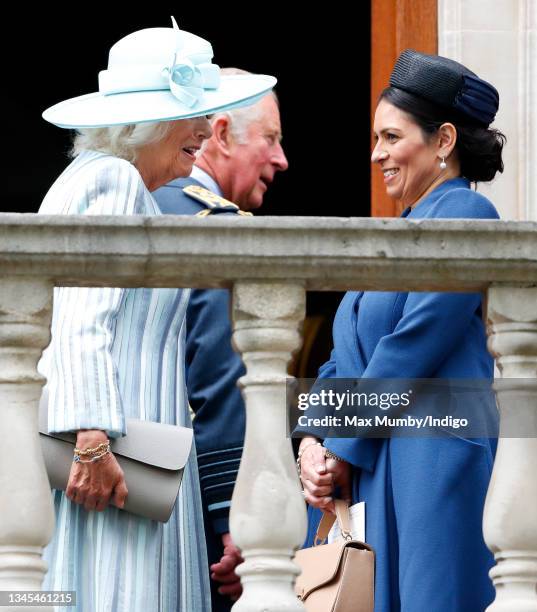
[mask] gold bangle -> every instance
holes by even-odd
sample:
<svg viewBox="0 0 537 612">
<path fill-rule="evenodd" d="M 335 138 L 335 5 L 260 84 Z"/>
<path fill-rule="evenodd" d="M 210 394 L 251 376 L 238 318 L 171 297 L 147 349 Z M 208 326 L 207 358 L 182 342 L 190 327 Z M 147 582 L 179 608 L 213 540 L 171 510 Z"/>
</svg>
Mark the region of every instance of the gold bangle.
<svg viewBox="0 0 537 612">
<path fill-rule="evenodd" d="M 74 453 L 77 456 L 88 456 L 93 455 L 93 456 L 97 455 L 102 452 L 110 449 L 110 441 L 108 440 L 100 444 L 97 447 L 85 449 L 83 450 L 76 447 L 75 446 Z"/>
<path fill-rule="evenodd" d="M 110 454 L 110 450 L 108 449 L 101 453 L 94 456 L 94 457 L 87 459 L 81 459 L 80 456 L 75 454 L 73 458 L 73 462 L 78 463 L 92 463 L 97 461 L 101 459 L 108 454 Z"/>
</svg>

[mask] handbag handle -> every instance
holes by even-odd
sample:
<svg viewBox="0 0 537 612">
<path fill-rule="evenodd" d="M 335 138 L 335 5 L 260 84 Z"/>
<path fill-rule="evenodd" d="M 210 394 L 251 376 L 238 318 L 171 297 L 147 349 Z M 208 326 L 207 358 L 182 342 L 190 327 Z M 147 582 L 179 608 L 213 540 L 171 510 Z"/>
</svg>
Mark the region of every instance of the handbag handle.
<svg viewBox="0 0 537 612">
<path fill-rule="evenodd" d="M 318 526 L 314 541 L 314 546 L 316 546 L 324 543 L 328 536 L 328 534 L 334 523 L 337 517 L 337 520 L 343 537 L 347 540 L 351 540 L 352 536 L 350 527 L 349 504 L 345 500 L 335 499 L 336 516 L 330 513 L 324 512 L 320 522 Z"/>
</svg>

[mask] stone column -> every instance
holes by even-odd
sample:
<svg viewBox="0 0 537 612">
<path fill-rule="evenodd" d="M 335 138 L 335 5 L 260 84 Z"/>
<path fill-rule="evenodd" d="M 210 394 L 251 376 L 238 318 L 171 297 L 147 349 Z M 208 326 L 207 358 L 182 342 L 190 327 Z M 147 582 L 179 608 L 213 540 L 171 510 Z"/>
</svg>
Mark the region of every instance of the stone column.
<svg viewBox="0 0 537 612">
<path fill-rule="evenodd" d="M 537 4 L 534 0 L 496 0 L 489 2 L 482 0 L 438 0 L 438 33 L 439 53 L 462 63 L 495 86 L 500 93 L 500 109 L 493 125 L 507 135 L 507 143 L 503 152 L 505 171 L 491 183 L 480 183 L 479 191 L 491 199 L 497 207 L 503 219 L 537 220 L 537 181 L 534 170 L 537 163 Z"/>
<path fill-rule="evenodd" d="M 305 291 L 302 285 L 287 283 L 266 283 L 240 282 L 235 285 L 233 294 L 234 344 L 241 353 L 247 369 L 246 375 L 240 380 L 246 405 L 247 418 L 244 450 L 232 502 L 230 523 L 233 540 L 242 550 L 244 562 L 238 569 L 243 586 L 243 594 L 233 608 L 233 612 L 288 612 L 305 610 L 294 594 L 294 582 L 299 570 L 292 561 L 295 550 L 302 545 L 306 534 L 306 515 L 304 499 L 301 493 L 290 440 L 286 436 L 286 390 L 287 368 L 292 352 L 300 346 L 299 325 L 304 317 L 305 305 Z"/>
<path fill-rule="evenodd" d="M 0 576 L 0 590 L 40 590 L 47 566 L 42 559 L 42 550 L 53 534 L 54 518 L 51 494 L 42 456 L 38 432 L 38 404 L 44 379 L 37 371 L 37 363 L 50 338 L 51 311 L 53 288 L 51 283 L 38 278 L 0 278 Z M 21 612 L 22 607 L 12 608 Z"/>
<path fill-rule="evenodd" d="M 487 612 L 534 612 L 537 608 L 537 439 L 534 432 L 537 427 L 537 288 L 494 287 L 489 290 L 488 314 L 491 325 L 489 348 L 496 359 L 502 378 L 495 383 L 501 416 L 500 435 L 519 434 L 522 418 L 528 427 L 528 437 L 500 437 L 493 473 L 486 501 L 484 517 L 484 534 L 487 545 L 495 555 L 496 563 L 490 574 L 496 589 L 496 599 Z"/>
</svg>

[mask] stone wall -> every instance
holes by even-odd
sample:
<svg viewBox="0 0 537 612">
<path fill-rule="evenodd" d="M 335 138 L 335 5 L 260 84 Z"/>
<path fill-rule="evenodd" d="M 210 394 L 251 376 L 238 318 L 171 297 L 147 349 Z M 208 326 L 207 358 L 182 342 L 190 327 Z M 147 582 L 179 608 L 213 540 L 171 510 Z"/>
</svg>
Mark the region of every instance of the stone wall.
<svg viewBox="0 0 537 612">
<path fill-rule="evenodd" d="M 463 63 L 482 77 L 492 82 L 500 92 L 500 108 L 495 125 L 507 135 L 508 141 L 505 151 L 505 172 L 491 184 L 479 186 L 479 190 L 493 201 L 504 219 L 537 220 L 537 104 L 537 2 L 533 0 L 438 0 L 438 21 L 439 53 Z"/>
</svg>

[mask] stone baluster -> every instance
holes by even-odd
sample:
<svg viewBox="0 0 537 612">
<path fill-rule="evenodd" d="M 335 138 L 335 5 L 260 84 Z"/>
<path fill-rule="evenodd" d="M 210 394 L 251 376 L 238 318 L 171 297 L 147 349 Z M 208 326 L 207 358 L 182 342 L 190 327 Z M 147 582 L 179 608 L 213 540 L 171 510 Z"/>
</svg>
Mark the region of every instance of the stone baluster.
<svg viewBox="0 0 537 612">
<path fill-rule="evenodd" d="M 38 404 L 44 379 L 37 371 L 37 363 L 50 338 L 51 311 L 53 288 L 52 283 L 36 278 L 4 278 L 0 282 L 0 590 L 40 590 L 47 567 L 42 558 L 42 550 L 51 538 L 54 526 L 54 518 L 51 494 L 42 456 L 38 432 Z M 12 610 L 22 611 L 27 608 L 17 607 Z M 50 606 L 39 610 L 51 611 Z"/>
<path fill-rule="evenodd" d="M 496 563 L 490 574 L 496 589 L 496 598 L 487 612 L 535 612 L 537 605 L 537 441 L 536 433 L 537 425 L 537 288 L 492 287 L 488 295 L 488 315 L 491 325 L 488 347 L 495 358 L 502 377 L 495 383 L 501 416 L 500 435 L 519 435 L 522 418 L 528 428 L 526 437 L 500 437 L 493 473 L 486 501 L 484 517 L 484 535 L 488 546 L 495 555 Z"/>
<path fill-rule="evenodd" d="M 294 582 L 299 570 L 292 561 L 295 551 L 304 542 L 306 531 L 306 512 L 297 474 L 290 440 L 286 436 L 286 390 L 287 368 L 292 352 L 300 346 L 299 325 L 304 317 L 305 293 L 303 286 L 289 283 L 264 283 L 240 282 L 235 284 L 233 295 L 234 344 L 241 353 L 247 369 L 246 375 L 240 380 L 247 410 L 245 446 L 232 501 L 230 523 L 233 540 L 242 550 L 244 562 L 238 569 L 243 585 L 243 594 L 233 608 L 233 612 L 288 612 L 305 610 L 294 594 Z"/>
</svg>

